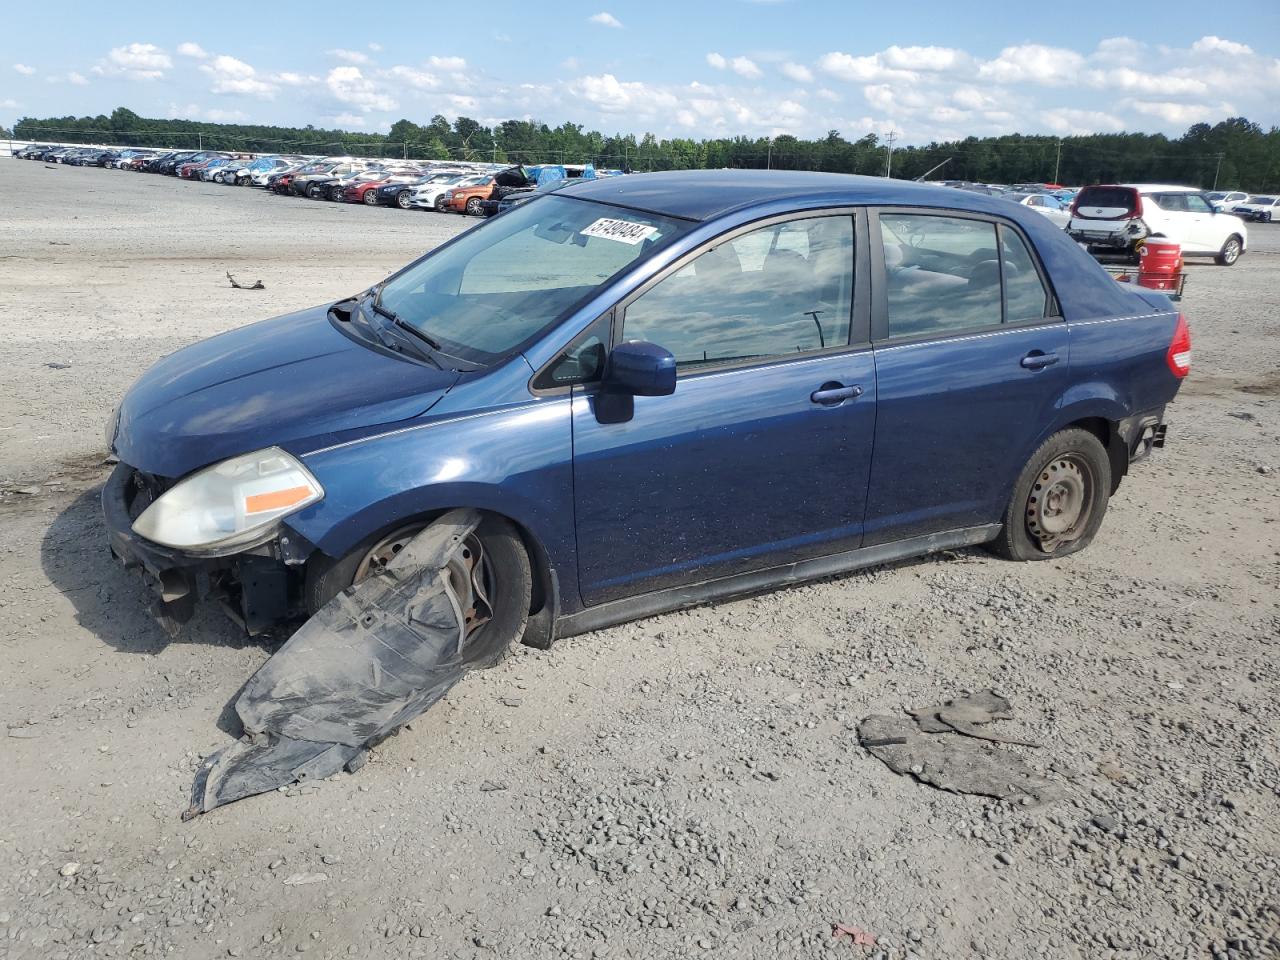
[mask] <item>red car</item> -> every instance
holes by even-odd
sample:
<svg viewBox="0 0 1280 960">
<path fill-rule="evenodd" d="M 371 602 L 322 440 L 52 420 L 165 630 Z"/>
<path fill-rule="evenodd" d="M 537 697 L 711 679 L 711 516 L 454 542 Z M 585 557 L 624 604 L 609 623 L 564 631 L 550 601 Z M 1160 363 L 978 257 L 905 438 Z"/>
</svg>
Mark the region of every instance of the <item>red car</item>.
<svg viewBox="0 0 1280 960">
<path fill-rule="evenodd" d="M 378 188 L 396 182 L 411 182 L 422 178 L 420 173 L 390 174 L 377 179 L 361 180 L 350 184 L 342 191 L 341 200 L 348 202 L 359 202 L 368 205 L 377 205 L 381 202 L 378 193 Z"/>
</svg>

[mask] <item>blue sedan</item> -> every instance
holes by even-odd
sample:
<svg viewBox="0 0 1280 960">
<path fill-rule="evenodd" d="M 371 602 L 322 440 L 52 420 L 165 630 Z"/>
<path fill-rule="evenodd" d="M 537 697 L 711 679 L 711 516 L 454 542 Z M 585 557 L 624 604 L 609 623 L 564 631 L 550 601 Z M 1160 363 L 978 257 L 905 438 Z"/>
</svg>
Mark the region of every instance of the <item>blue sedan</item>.
<svg viewBox="0 0 1280 960">
<path fill-rule="evenodd" d="M 374 287 L 344 300 L 244 327 L 183 349 L 157 363 L 130 389 L 107 426 L 118 464 L 102 495 L 113 553 L 155 584 L 165 617 L 181 623 L 204 595 L 219 598 L 251 633 L 317 611 L 342 590 L 379 572 L 421 530 L 455 507 L 480 511 L 458 587 L 469 630 L 490 632 L 485 645 L 523 640 L 535 645 L 636 617 L 935 551 L 984 543 L 1011 560 L 1050 560 L 1084 548 L 1096 535 L 1120 478 L 1164 439 L 1166 411 L 1191 363 L 1187 324 L 1163 295 L 1118 284 L 1045 217 L 997 198 L 887 179 L 771 171 L 670 172 L 603 179 L 539 197 L 458 236 Z"/>
</svg>

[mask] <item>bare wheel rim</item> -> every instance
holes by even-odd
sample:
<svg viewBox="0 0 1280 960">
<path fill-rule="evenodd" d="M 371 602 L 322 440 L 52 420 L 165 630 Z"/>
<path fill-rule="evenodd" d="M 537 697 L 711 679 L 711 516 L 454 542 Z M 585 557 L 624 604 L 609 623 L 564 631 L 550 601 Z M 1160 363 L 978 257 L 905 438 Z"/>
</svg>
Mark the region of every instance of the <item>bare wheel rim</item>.
<svg viewBox="0 0 1280 960">
<path fill-rule="evenodd" d="M 1228 263 L 1232 263 L 1238 258 L 1239 252 L 1239 241 L 1234 238 L 1230 238 L 1226 244 L 1224 252 L 1224 258 Z"/>
<path fill-rule="evenodd" d="M 468 640 L 492 618 L 495 584 L 492 566 L 478 537 L 473 533 L 467 537 L 446 568 L 450 584 L 464 616 L 465 633 Z M 374 545 L 363 557 L 353 576 L 353 585 L 381 571 L 425 526 L 418 524 L 395 531 Z"/>
<path fill-rule="evenodd" d="M 1075 454 L 1066 454 L 1052 460 L 1041 469 L 1028 496 L 1026 507 L 1026 519 L 1027 529 L 1042 551 L 1051 554 L 1064 545 L 1079 539 L 1087 527 L 1093 511 L 1096 483 L 1092 468 L 1085 459 Z"/>
</svg>

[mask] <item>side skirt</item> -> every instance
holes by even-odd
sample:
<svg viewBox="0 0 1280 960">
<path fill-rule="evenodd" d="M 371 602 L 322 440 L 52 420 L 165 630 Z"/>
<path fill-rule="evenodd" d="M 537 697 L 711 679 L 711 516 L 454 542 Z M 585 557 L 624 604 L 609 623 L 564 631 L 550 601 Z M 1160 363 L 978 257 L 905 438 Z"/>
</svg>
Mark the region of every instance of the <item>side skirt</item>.
<svg viewBox="0 0 1280 960">
<path fill-rule="evenodd" d="M 972 546 L 991 541 L 1000 531 L 1000 524 L 986 524 L 875 545 L 841 553 L 654 592 L 597 605 L 559 618 L 556 627 L 556 637 L 572 636 L 633 620 L 839 574 L 945 550 Z"/>
</svg>

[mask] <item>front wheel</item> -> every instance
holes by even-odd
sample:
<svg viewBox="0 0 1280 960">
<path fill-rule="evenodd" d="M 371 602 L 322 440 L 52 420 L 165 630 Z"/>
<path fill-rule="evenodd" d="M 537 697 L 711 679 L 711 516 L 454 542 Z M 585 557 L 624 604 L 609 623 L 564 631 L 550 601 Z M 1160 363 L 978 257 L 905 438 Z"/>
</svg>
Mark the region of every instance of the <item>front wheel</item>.
<svg viewBox="0 0 1280 960">
<path fill-rule="evenodd" d="M 468 663 L 480 665 L 497 662 L 524 634 L 532 597 L 532 573 L 528 554 L 516 529 L 508 520 L 486 516 L 446 567 L 450 585 L 462 611 L 466 633 L 464 658 Z M 306 576 L 305 599 L 307 614 L 311 616 L 340 592 L 377 573 L 429 523 L 417 521 L 367 541 L 336 562 L 320 556 L 309 565 Z"/>
<path fill-rule="evenodd" d="M 998 537 L 988 546 L 1005 559 L 1024 561 L 1057 558 L 1082 550 L 1092 541 L 1104 518 L 1111 489 L 1111 469 L 1106 450 L 1096 436 L 1084 429 L 1072 428 L 1053 435 L 1032 455 L 1016 481 Z"/>
<path fill-rule="evenodd" d="M 363 202 L 365 205 L 374 206 L 378 205 L 378 197 L 376 191 L 372 189 L 369 189 L 363 195 Z"/>
<path fill-rule="evenodd" d="M 1219 265 L 1228 266 L 1234 265 L 1237 261 L 1242 251 L 1241 239 L 1237 235 L 1232 235 L 1225 242 L 1220 252 L 1215 259 Z"/>
<path fill-rule="evenodd" d="M 465 210 L 468 215 L 475 216 L 480 216 L 482 213 L 482 200 L 478 197 L 473 197 L 466 201 Z"/>
<path fill-rule="evenodd" d="M 401 210 L 410 210 L 412 197 L 411 192 L 406 190 L 398 192 L 395 199 L 396 204 Z"/>
</svg>

